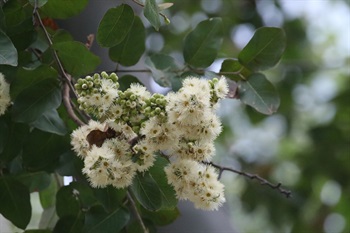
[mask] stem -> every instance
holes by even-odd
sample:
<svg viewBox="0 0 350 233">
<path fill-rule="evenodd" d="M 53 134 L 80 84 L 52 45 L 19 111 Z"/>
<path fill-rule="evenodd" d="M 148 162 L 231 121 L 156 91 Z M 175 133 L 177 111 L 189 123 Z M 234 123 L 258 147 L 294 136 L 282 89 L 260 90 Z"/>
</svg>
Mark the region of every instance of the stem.
<svg viewBox="0 0 350 233">
<path fill-rule="evenodd" d="M 142 228 L 144 233 L 149 233 L 149 231 L 144 224 L 144 223 L 140 215 L 140 213 L 139 213 L 135 203 L 128 189 L 127 193 L 127 197 L 129 201 L 136 218 L 140 224 Z"/>
<path fill-rule="evenodd" d="M 63 88 L 62 93 L 63 91 L 63 102 L 68 114 L 73 121 L 78 125 L 80 126 L 84 125 L 84 122 L 83 122 L 78 118 L 73 109 L 70 100 L 70 90 L 68 85 L 67 82 L 65 82 Z"/>
<path fill-rule="evenodd" d="M 263 178 L 255 174 L 252 174 L 241 171 L 228 167 L 221 166 L 213 163 L 211 162 L 205 162 L 205 164 L 207 164 L 219 169 L 219 179 L 224 171 L 230 171 L 237 174 L 241 175 L 252 180 L 254 180 L 254 179 L 259 181 L 261 185 L 265 185 L 273 189 L 277 190 L 282 194 L 289 198 L 292 196 L 290 190 L 287 190 L 281 187 L 282 185 L 281 183 L 275 184 L 274 184 Z"/>
</svg>

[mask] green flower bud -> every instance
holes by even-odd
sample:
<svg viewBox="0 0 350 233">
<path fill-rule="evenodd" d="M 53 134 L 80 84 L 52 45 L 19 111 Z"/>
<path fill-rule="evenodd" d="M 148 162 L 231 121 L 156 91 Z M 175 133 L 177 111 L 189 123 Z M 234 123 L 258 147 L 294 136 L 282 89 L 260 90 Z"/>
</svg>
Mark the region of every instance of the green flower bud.
<svg viewBox="0 0 350 233">
<path fill-rule="evenodd" d="M 104 71 L 102 72 L 101 73 L 102 78 L 107 79 L 109 78 L 109 75 Z"/>
</svg>

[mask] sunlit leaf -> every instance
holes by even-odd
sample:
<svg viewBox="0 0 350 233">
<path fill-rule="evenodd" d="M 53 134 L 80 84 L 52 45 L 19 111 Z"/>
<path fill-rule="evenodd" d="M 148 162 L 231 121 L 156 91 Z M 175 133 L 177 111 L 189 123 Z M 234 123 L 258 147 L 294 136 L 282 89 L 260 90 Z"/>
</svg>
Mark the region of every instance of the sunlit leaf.
<svg viewBox="0 0 350 233">
<path fill-rule="evenodd" d="M 222 22 L 221 18 L 212 18 L 203 21 L 199 23 L 195 29 L 187 35 L 185 39 L 184 46 L 184 58 L 186 63 L 195 67 L 206 67 L 210 66 L 217 56 L 219 50 L 221 46 L 222 40 Z"/>
<path fill-rule="evenodd" d="M 158 31 L 160 26 L 161 26 L 159 15 L 159 10 L 155 0 L 146 0 L 145 2 L 144 15 L 149 21 L 154 28 Z"/>
<path fill-rule="evenodd" d="M 238 55 L 238 58 L 241 64 L 250 69 L 254 71 L 265 70 L 274 66 L 275 66 L 280 59 L 284 51 L 286 44 L 286 40 L 284 31 L 280 28 L 268 27 L 263 27 L 258 29 L 257 29 L 255 33 L 251 39 Z"/>
<path fill-rule="evenodd" d="M 225 60 L 224 60 L 221 66 L 220 73 L 221 73 L 226 77 L 236 81 L 243 79 L 245 79 L 252 73 L 244 67 L 238 60 L 234 59 L 227 59 Z"/>
<path fill-rule="evenodd" d="M 61 42 L 56 44 L 53 44 L 53 48 L 58 51 L 58 55 L 63 64 L 64 68 L 73 76 L 79 76 L 87 74 L 93 72 L 100 63 L 100 58 L 95 55 L 87 49 L 85 45 L 79 42 L 75 41 L 69 41 L 65 42 Z"/>
<path fill-rule="evenodd" d="M 109 49 L 109 55 L 112 60 L 119 63 L 124 66 L 130 66 L 136 64 L 139 60 L 145 50 L 145 39 L 146 35 L 145 33 L 145 29 L 142 22 L 138 16 L 135 16 L 134 22 L 128 34 L 124 40 L 119 44 Z"/>
<path fill-rule="evenodd" d="M 274 87 L 266 78 L 263 74 L 259 73 L 255 73 L 248 77 L 248 80 L 244 81 L 239 81 L 238 83 L 239 97 L 242 102 L 250 106 L 251 106 L 259 112 L 270 115 L 277 111 L 278 107 L 279 107 L 280 101 L 279 97 Z"/>
<path fill-rule="evenodd" d="M 3 176 L 0 179 L 0 213 L 6 218 L 12 222 L 17 228 L 25 229 L 29 222 L 31 218 L 31 208 L 29 191 L 27 187 L 18 181 L 9 177 Z"/>
<path fill-rule="evenodd" d="M 41 7 L 41 10 L 48 16 L 54 18 L 64 19 L 76 15 L 82 11 L 86 6 L 88 4 L 88 0 L 78 0 L 80 1 L 74 0 L 49 0 L 45 5 Z"/>
<path fill-rule="evenodd" d="M 0 64 L 15 66 L 17 66 L 18 62 L 18 56 L 17 51 L 15 47 L 8 36 L 1 30 L 0 31 Z"/>
<path fill-rule="evenodd" d="M 134 18 L 134 13 L 132 9 L 129 5 L 123 4 L 115 8 L 110 8 L 106 13 L 102 19 L 99 25 L 97 33 L 97 42 L 103 47 L 112 47 L 120 43 L 124 40 L 131 28 L 133 24 Z"/>
<path fill-rule="evenodd" d="M 13 106 L 12 111 L 12 119 L 17 122 L 21 122 L 30 123 L 36 121 L 42 114 L 51 109 L 56 109 L 60 105 L 62 100 L 61 96 L 61 92 L 57 84 L 56 80 L 46 79 L 35 84 L 31 86 L 19 94 L 16 99 Z"/>
</svg>

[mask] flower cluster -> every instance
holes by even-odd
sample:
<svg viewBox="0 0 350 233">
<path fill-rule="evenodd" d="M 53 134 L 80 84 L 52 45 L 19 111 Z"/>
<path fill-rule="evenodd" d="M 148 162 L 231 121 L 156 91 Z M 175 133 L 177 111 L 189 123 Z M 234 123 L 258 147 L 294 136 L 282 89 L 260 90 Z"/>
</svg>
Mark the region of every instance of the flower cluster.
<svg viewBox="0 0 350 233">
<path fill-rule="evenodd" d="M 3 74 L 1 72 L 0 74 L 0 116 L 4 114 L 6 110 L 11 103 L 10 94 L 10 86 L 6 81 Z"/>
<path fill-rule="evenodd" d="M 214 168 L 201 162 L 209 162 L 215 153 L 214 140 L 221 131 L 221 123 L 215 113 L 219 100 L 225 97 L 228 91 L 227 84 L 225 78 L 209 80 L 211 81 L 190 77 L 183 81 L 183 86 L 177 93 L 170 93 L 166 95 L 149 93 L 146 88 L 138 84 L 133 84 L 125 91 L 118 90 L 119 85 L 117 76 L 113 73 L 109 75 L 105 72 L 83 79 L 79 79 L 75 87 L 79 96 L 78 102 L 80 108 L 98 119 L 100 121 L 90 121 L 88 125 L 83 126 L 72 132 L 72 143 L 74 151 L 84 160 L 84 167 L 83 172 L 88 178 L 93 187 L 105 187 L 110 184 L 118 188 L 123 188 L 131 185 L 133 178 L 137 172 L 147 171 L 153 164 L 155 159 L 155 153 L 159 152 L 168 157 L 171 162 L 165 169 L 169 184 L 173 186 L 179 199 L 188 199 L 194 203 L 196 207 L 209 210 L 217 209 L 225 200 L 223 191 L 224 187 L 218 180 L 218 176 Z"/>
</svg>

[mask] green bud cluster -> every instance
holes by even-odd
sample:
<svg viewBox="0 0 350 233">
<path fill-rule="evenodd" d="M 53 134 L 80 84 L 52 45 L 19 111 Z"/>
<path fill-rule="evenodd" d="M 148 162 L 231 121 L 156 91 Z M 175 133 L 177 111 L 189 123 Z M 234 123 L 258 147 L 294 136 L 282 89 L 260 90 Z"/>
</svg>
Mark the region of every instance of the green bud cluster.
<svg viewBox="0 0 350 233">
<path fill-rule="evenodd" d="M 81 78 L 77 80 L 77 82 L 74 86 L 76 91 L 79 96 L 85 96 L 89 95 L 103 91 L 102 89 L 101 91 L 101 80 L 104 79 L 109 79 L 119 87 L 118 78 L 116 74 L 112 72 L 109 76 L 106 72 L 102 72 L 101 75 L 97 73 L 96 73 L 92 76 L 86 76 L 85 78 Z"/>
<path fill-rule="evenodd" d="M 155 116 L 157 116 L 165 118 L 166 116 L 166 111 L 165 109 L 167 104 L 167 100 L 166 100 L 164 95 L 158 93 L 154 93 L 151 98 L 145 101 L 144 112 L 145 115 L 149 118 Z"/>
</svg>

